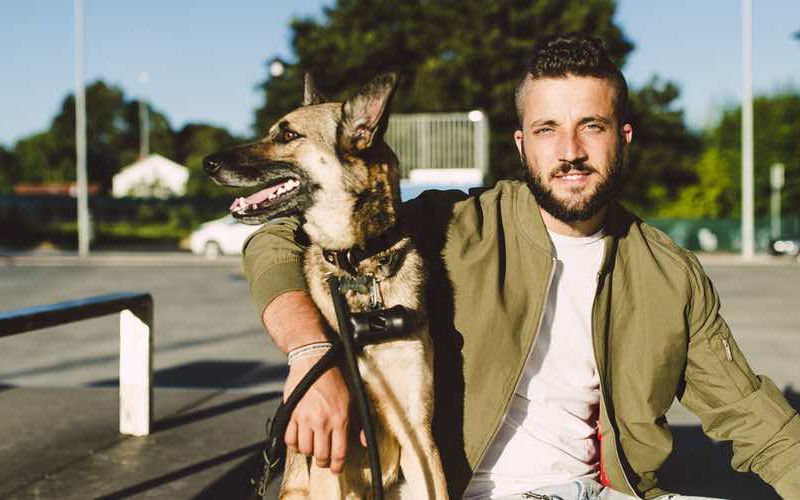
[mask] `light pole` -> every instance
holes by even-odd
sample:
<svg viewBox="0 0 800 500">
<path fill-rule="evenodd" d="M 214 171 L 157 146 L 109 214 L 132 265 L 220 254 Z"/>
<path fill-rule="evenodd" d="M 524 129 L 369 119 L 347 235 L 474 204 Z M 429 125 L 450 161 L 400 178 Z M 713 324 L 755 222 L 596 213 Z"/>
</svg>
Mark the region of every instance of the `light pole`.
<svg viewBox="0 0 800 500">
<path fill-rule="evenodd" d="M 750 260 L 754 257 L 754 208 L 753 153 L 753 6 L 752 0 L 742 0 L 742 70 L 743 84 L 742 107 L 742 129 L 741 165 L 742 191 L 741 214 L 742 254 L 743 259 Z"/>
<path fill-rule="evenodd" d="M 85 35 L 84 30 L 84 7 L 83 0 L 74 0 L 75 26 L 75 46 L 76 50 L 75 67 L 75 77 L 76 161 L 76 168 L 78 231 L 78 251 L 80 257 L 87 257 L 89 253 L 90 234 L 89 219 L 87 170 L 86 161 L 87 156 L 86 149 L 86 118 L 85 95 L 84 44 Z"/>
<path fill-rule="evenodd" d="M 149 154 L 150 147 L 149 142 L 149 109 L 144 99 L 144 94 L 143 87 L 149 80 L 149 76 L 147 72 L 141 72 L 139 76 L 139 81 L 142 86 L 141 94 L 139 100 L 140 142 L 140 150 L 139 155 L 140 159 L 146 158 Z"/>
</svg>

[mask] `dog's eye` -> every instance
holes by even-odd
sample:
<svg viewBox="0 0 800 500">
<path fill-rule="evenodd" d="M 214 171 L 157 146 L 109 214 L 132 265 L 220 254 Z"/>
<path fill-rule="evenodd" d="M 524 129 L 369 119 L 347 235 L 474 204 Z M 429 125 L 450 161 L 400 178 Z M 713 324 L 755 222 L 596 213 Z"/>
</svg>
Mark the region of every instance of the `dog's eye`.
<svg viewBox="0 0 800 500">
<path fill-rule="evenodd" d="M 300 137 L 298 133 L 288 129 L 280 131 L 278 138 L 279 142 L 287 143 Z"/>
</svg>

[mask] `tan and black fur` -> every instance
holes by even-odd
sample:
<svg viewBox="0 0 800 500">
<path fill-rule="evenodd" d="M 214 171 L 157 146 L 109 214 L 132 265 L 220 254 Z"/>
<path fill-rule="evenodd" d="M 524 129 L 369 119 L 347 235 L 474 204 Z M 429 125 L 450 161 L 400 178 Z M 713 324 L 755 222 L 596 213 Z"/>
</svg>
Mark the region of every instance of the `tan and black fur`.
<svg viewBox="0 0 800 500">
<path fill-rule="evenodd" d="M 344 271 L 323 259 L 323 249 L 342 250 L 363 245 L 369 239 L 380 236 L 397 223 L 400 204 L 398 159 L 383 140 L 389 103 L 398 77 L 392 73 L 377 77 L 354 96 L 343 103 L 325 102 L 310 77 L 306 77 L 304 105 L 281 118 L 260 141 L 218 153 L 206 159 L 206 169 L 218 183 L 233 186 L 268 186 L 289 177 L 300 182 L 299 188 L 273 202 L 236 215 L 246 223 L 261 223 L 280 215 L 295 213 L 303 216 L 303 228 L 311 243 L 305 255 L 304 272 L 313 298 L 334 331 L 338 325 L 324 277 L 330 273 L 344 275 Z M 417 314 L 420 326 L 403 339 L 366 346 L 357 361 L 374 408 L 386 498 L 441 499 L 448 497 L 445 479 L 431 430 L 433 406 L 433 348 L 424 319 L 424 265 L 410 238 L 405 237 L 385 251 L 359 263 L 359 274 L 374 275 L 379 281 L 379 293 L 386 308 L 400 304 Z M 350 439 L 344 472 L 339 476 L 308 462 L 305 456 L 289 453 L 280 498 L 306 498 L 319 499 L 371 497 L 367 454 L 354 437 Z M 347 298 L 351 311 L 366 310 L 369 296 L 348 291 Z M 385 264 L 391 253 L 400 264 L 389 270 Z"/>
</svg>

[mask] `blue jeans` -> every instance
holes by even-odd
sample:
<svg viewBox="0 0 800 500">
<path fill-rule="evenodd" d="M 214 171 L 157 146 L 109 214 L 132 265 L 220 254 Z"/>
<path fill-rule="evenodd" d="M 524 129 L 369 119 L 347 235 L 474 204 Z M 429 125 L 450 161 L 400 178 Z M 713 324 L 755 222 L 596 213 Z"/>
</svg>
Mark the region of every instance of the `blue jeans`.
<svg viewBox="0 0 800 500">
<path fill-rule="evenodd" d="M 514 495 L 495 498 L 494 500 L 519 500 L 523 499 L 542 500 L 635 500 L 635 498 L 602 485 L 596 481 L 589 479 L 585 480 L 577 480 L 562 484 L 545 487 Z M 722 500 L 706 497 L 701 497 L 677 495 L 665 495 L 657 498 L 661 500 Z"/>
</svg>

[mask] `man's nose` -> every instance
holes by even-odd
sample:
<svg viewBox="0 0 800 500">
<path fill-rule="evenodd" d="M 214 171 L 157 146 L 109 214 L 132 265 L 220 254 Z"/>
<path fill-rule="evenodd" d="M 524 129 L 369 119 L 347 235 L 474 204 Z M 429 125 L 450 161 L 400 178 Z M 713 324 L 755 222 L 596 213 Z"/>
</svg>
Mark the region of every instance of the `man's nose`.
<svg viewBox="0 0 800 500">
<path fill-rule="evenodd" d="M 580 139 L 575 132 L 565 133 L 560 142 L 559 155 L 558 161 L 569 163 L 576 163 L 588 160 L 586 152 Z"/>
</svg>

